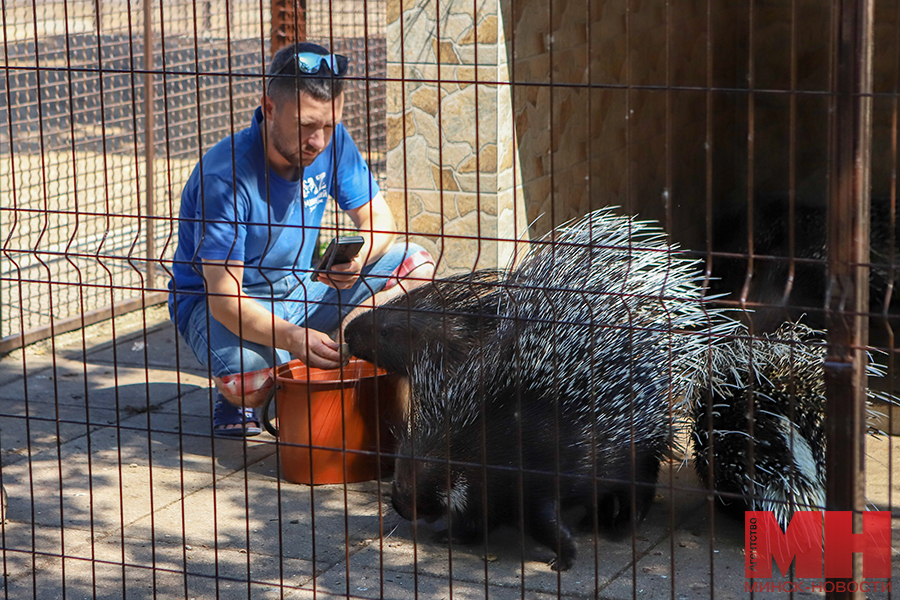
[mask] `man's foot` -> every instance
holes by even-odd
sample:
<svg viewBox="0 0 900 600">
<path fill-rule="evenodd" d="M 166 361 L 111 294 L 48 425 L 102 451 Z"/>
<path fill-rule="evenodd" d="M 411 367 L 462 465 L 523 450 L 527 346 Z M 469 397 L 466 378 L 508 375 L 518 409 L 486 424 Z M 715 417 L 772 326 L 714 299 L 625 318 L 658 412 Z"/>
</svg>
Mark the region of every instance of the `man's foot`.
<svg viewBox="0 0 900 600">
<path fill-rule="evenodd" d="M 225 400 L 222 396 L 217 394 L 213 417 L 213 431 L 215 435 L 229 437 L 251 437 L 261 434 L 262 430 L 254 409 L 250 408 L 241 408 Z"/>
</svg>

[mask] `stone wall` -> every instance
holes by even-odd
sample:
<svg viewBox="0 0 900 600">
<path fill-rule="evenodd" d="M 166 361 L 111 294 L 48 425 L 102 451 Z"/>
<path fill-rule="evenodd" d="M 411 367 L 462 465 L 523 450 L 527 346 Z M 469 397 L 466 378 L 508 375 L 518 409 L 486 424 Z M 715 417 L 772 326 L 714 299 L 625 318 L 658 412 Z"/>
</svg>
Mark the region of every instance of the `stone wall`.
<svg viewBox="0 0 900 600">
<path fill-rule="evenodd" d="M 514 240 L 525 234 L 521 192 L 516 193 L 515 142 L 500 6 L 489 0 L 474 7 L 472 3 L 392 0 L 388 2 L 388 58 L 387 155 L 388 171 L 387 198 L 397 217 L 399 228 L 430 249 L 438 260 L 439 272 L 452 272 L 507 264 L 511 258 Z"/>
</svg>

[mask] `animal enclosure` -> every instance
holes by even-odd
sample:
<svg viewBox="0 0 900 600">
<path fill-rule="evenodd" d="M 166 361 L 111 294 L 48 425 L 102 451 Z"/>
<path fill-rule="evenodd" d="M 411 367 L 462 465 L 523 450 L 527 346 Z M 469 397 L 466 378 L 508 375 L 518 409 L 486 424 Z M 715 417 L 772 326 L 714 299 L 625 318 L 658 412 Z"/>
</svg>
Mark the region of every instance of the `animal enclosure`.
<svg viewBox="0 0 900 600">
<path fill-rule="evenodd" d="M 797 510 L 854 511 L 858 532 L 864 511 L 889 513 L 888 575 L 900 575 L 900 422 L 897 175 L 900 164 L 900 3 L 896 0 L 477 0 L 140 1 L 3 0 L 0 126 L 0 482 L 7 493 L 0 533 L 5 597 L 186 598 L 423 597 L 744 598 L 755 582 L 822 594 L 832 574 L 813 580 L 776 570 L 774 579 L 745 578 L 744 509 L 771 511 L 783 528 Z M 167 305 L 181 226 L 182 193 L 199 160 L 217 143 L 247 128 L 265 90 L 268 63 L 279 47 L 304 39 L 348 58 L 343 122 L 392 213 L 396 238 L 430 252 L 438 278 L 347 326 L 348 350 L 388 371 L 392 388 L 410 397 L 407 413 L 369 433 L 385 444 L 316 448 L 272 434 L 228 439 L 212 431 L 220 379 L 172 322 Z M 379 476 L 368 481 L 307 487 L 282 476 L 297 448 L 373 458 Z M 318 247 L 354 224 L 329 196 Z M 890 577 L 863 577 L 858 554 L 852 576 L 875 598 L 891 598 Z M 288 399 L 276 381 L 261 375 L 272 423 Z M 315 265 L 293 264 L 283 271 L 303 281 Z"/>
</svg>

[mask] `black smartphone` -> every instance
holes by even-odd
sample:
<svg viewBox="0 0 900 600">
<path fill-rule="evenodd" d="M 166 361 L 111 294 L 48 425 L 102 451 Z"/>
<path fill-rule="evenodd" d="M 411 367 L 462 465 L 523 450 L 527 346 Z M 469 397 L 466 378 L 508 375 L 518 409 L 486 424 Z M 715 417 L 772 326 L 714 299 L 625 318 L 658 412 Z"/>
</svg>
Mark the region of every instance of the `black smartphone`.
<svg viewBox="0 0 900 600">
<path fill-rule="evenodd" d="M 332 266 L 350 262 L 355 257 L 358 255 L 364 244 L 364 238 L 361 236 L 345 236 L 343 237 L 336 237 L 330 242 L 313 272 L 311 276 L 312 281 L 318 281 L 320 275 L 324 272 L 331 270 Z"/>
</svg>

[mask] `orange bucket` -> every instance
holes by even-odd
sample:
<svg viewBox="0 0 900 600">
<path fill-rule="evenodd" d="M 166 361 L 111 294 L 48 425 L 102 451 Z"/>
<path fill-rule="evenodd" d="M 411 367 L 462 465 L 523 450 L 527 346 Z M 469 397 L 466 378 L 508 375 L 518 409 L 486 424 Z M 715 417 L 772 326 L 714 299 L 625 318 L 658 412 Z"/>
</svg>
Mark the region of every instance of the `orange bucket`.
<svg viewBox="0 0 900 600">
<path fill-rule="evenodd" d="M 375 452 L 392 453 L 396 447 L 391 428 L 405 419 L 406 399 L 398 395 L 400 378 L 355 357 L 344 368 L 326 370 L 308 367 L 297 359 L 280 366 L 276 369 L 275 386 L 283 478 L 296 483 L 311 484 L 348 483 L 378 478 L 378 456 Z M 389 457 L 382 457 L 382 475 L 392 472 L 393 460 Z"/>
</svg>

